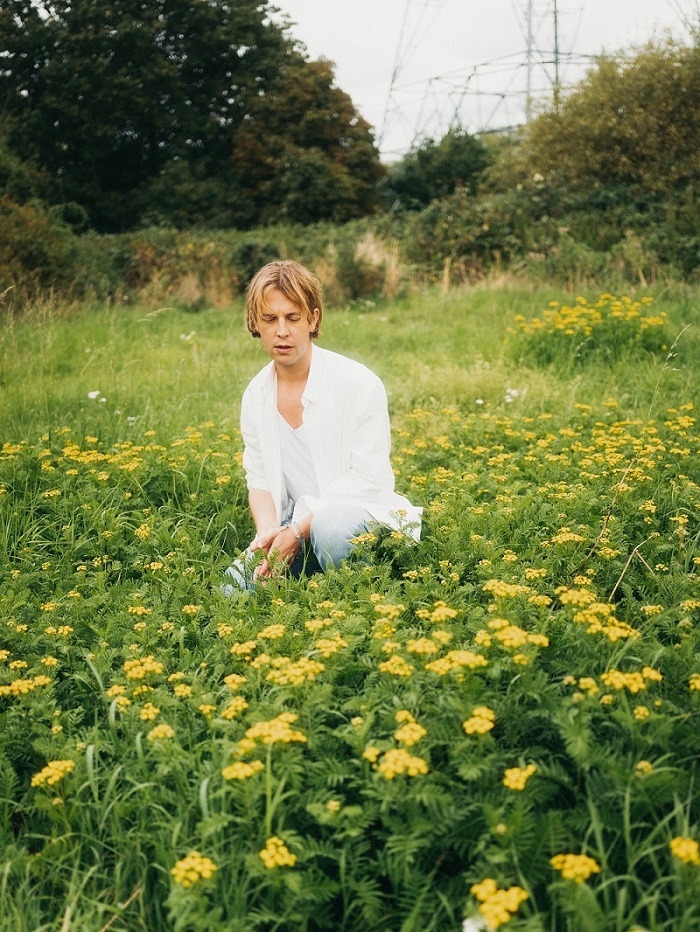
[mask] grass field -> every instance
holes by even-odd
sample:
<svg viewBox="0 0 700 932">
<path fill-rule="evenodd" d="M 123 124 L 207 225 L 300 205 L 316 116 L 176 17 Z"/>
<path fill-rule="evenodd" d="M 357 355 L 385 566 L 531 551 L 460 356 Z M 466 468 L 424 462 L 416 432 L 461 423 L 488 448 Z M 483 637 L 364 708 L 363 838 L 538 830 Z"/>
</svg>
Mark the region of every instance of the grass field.
<svg viewBox="0 0 700 932">
<path fill-rule="evenodd" d="M 0 353 L 0 930 L 358 930 L 396 932 L 497 929 L 585 932 L 690 932 L 700 927 L 700 655 L 700 430 L 700 313 L 692 290 L 578 298 L 511 284 L 445 294 L 426 291 L 392 303 L 328 310 L 322 344 L 363 361 L 382 376 L 390 396 L 397 488 L 426 509 L 421 543 L 377 530 L 359 545 L 356 558 L 322 577 L 277 581 L 231 604 L 217 592 L 223 570 L 253 534 L 245 502 L 237 423 L 240 392 L 266 359 L 243 328 L 241 307 L 196 312 L 125 307 L 39 308 L 2 324 Z"/>
</svg>

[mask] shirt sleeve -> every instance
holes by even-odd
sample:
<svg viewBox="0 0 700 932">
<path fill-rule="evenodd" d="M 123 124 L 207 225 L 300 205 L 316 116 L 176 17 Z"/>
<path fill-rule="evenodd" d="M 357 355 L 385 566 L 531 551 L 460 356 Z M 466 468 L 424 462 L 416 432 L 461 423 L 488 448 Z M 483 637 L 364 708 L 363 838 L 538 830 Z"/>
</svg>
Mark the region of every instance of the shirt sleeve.
<svg viewBox="0 0 700 932">
<path fill-rule="evenodd" d="M 264 466 L 264 462 L 260 450 L 257 428 L 260 422 L 260 411 L 256 412 L 259 408 L 250 390 L 246 390 L 241 400 L 241 431 L 244 442 L 244 449 L 242 463 L 245 473 L 248 490 L 255 489 L 272 492 Z"/>
</svg>

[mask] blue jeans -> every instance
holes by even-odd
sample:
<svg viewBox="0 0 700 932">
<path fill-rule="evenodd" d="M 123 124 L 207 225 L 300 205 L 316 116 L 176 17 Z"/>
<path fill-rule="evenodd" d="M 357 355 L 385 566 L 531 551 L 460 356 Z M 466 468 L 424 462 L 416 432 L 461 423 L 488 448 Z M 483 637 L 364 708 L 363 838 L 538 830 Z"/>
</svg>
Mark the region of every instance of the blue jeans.
<svg viewBox="0 0 700 932">
<path fill-rule="evenodd" d="M 304 545 L 289 568 L 290 575 L 298 578 L 301 574 L 311 575 L 318 572 L 324 572 L 330 566 L 335 566 L 349 555 L 353 547 L 351 540 L 367 530 L 372 519 L 371 515 L 362 507 L 352 503 L 338 502 L 324 508 L 312 517 L 310 529 L 310 541 Z M 221 594 L 228 596 L 246 589 L 253 592 L 257 584 L 253 581 L 254 555 L 249 552 L 229 566 L 224 575 L 231 580 L 220 587 Z"/>
</svg>

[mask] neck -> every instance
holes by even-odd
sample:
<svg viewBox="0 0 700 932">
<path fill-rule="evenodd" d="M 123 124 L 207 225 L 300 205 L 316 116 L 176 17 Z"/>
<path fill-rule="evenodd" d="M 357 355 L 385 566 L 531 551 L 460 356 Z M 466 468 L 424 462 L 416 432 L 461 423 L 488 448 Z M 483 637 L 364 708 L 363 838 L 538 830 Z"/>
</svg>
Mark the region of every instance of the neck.
<svg viewBox="0 0 700 932">
<path fill-rule="evenodd" d="M 293 366 L 285 366 L 275 363 L 275 369 L 278 382 L 288 386 L 306 384 L 310 369 L 313 348 L 311 343 L 309 343 L 308 350 L 300 360 Z"/>
</svg>

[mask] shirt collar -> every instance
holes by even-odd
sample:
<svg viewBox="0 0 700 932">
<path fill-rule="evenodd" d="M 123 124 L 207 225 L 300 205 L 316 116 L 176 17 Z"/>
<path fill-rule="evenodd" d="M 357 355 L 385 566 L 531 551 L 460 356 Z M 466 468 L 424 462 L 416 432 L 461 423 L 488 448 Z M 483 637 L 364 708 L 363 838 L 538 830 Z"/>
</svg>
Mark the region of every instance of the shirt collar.
<svg viewBox="0 0 700 932">
<path fill-rule="evenodd" d="M 314 403 L 320 398 L 323 388 L 322 381 L 323 357 L 323 350 L 317 347 L 312 343 L 312 351 L 310 368 L 306 386 L 302 398 L 302 403 L 305 407 L 309 402 Z"/>
</svg>

